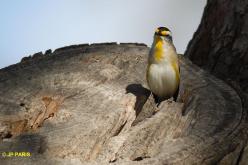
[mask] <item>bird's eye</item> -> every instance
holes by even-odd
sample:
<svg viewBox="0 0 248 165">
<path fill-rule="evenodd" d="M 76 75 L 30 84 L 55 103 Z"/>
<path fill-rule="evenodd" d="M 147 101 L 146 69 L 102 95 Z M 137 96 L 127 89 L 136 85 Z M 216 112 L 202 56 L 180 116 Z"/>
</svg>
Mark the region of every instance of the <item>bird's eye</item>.
<svg viewBox="0 0 248 165">
<path fill-rule="evenodd" d="M 167 38 L 165 39 L 169 39 L 167 40 L 172 41 L 172 37 L 173 36 L 169 35 L 164 36 Z"/>
</svg>

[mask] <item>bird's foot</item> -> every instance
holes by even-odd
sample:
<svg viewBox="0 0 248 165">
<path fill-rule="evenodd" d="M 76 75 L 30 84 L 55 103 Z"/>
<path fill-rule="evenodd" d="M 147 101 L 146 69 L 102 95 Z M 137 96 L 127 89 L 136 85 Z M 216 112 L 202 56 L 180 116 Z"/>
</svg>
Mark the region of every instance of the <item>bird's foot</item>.
<svg viewBox="0 0 248 165">
<path fill-rule="evenodd" d="M 175 98 L 172 97 L 167 100 L 168 103 L 172 103 L 173 101 L 177 101 L 173 99 Z"/>
</svg>

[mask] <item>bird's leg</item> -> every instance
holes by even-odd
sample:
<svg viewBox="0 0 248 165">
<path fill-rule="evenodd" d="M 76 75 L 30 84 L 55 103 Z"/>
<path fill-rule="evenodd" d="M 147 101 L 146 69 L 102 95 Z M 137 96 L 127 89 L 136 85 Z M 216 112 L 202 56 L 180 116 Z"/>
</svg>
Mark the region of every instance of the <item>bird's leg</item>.
<svg viewBox="0 0 248 165">
<path fill-rule="evenodd" d="M 152 93 L 154 98 L 155 103 L 157 106 L 158 107 L 162 101 L 156 94 Z"/>
<path fill-rule="evenodd" d="M 176 103 L 178 96 L 179 92 L 179 88 L 178 86 L 177 90 L 173 96 L 173 99 Z"/>
</svg>

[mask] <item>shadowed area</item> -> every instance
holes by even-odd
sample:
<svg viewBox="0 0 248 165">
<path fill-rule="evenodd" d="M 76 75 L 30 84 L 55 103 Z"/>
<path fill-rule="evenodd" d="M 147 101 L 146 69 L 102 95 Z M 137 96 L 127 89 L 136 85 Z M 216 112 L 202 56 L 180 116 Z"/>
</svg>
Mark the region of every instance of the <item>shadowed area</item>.
<svg viewBox="0 0 248 165">
<path fill-rule="evenodd" d="M 149 90 L 145 88 L 140 84 L 131 84 L 126 87 L 126 91 L 127 93 L 131 93 L 135 95 L 136 96 L 136 100 L 134 109 L 136 112 L 136 116 L 138 116 L 141 111 L 143 107 L 143 106 L 147 100 L 151 93 L 150 90 Z"/>
</svg>

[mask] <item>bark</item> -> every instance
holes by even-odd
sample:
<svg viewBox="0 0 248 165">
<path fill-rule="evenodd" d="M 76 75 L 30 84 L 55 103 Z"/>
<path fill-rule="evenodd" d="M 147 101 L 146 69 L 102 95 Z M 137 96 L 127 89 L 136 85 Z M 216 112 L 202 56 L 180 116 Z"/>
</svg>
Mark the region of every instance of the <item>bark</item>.
<svg viewBox="0 0 248 165">
<path fill-rule="evenodd" d="M 217 77 L 222 79 L 235 89 L 242 99 L 242 103 L 245 111 L 247 111 L 248 95 L 248 0 L 239 0 L 235 1 L 229 0 L 208 0 L 200 25 L 189 44 L 185 55 L 194 63 Z M 248 160 L 248 153 L 246 143 L 246 139 L 241 146 L 242 149 L 237 158 L 238 163 L 243 164 L 247 164 Z M 247 134 L 247 128 L 245 128 L 243 133 Z M 230 162 L 228 157 L 224 164 Z"/>
<path fill-rule="evenodd" d="M 239 0 L 235 1 L 229 0 L 208 0 L 207 6 L 205 8 L 204 14 L 201 22 L 199 27 L 190 43 L 189 42 L 188 48 L 185 54 L 194 63 L 203 68 L 207 70 L 218 77 L 227 80 L 231 80 L 236 82 L 240 85 L 242 89 L 248 92 L 248 24 L 248 0 Z"/>
</svg>

